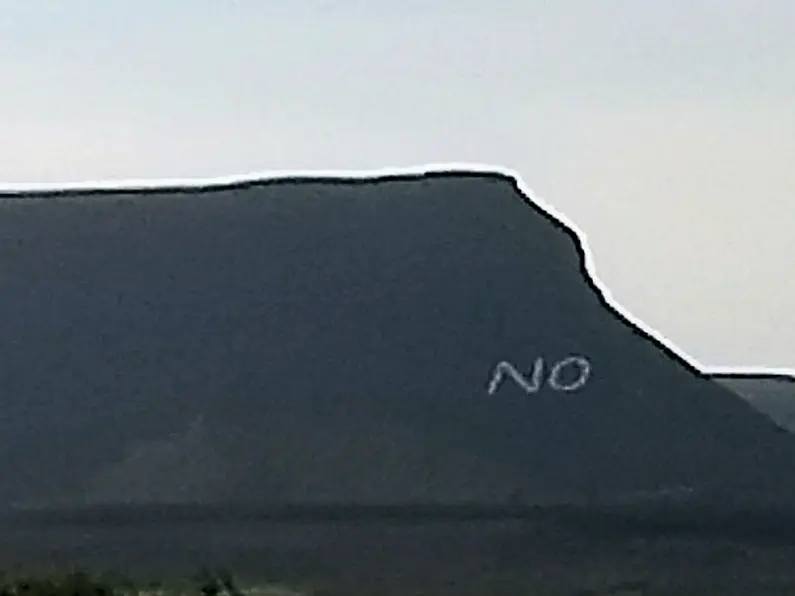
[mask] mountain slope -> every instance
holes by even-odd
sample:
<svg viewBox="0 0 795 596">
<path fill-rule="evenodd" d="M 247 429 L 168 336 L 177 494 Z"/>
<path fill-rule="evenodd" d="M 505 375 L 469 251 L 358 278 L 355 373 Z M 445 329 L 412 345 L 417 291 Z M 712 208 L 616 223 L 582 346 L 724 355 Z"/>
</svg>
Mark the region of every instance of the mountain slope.
<svg viewBox="0 0 795 596">
<path fill-rule="evenodd" d="M 733 391 L 746 400 L 758 410 L 771 418 L 775 423 L 791 432 L 795 432 L 795 378 L 784 375 L 772 375 L 752 374 L 744 375 L 738 374 L 713 375 L 714 379 L 723 386 Z"/>
</svg>

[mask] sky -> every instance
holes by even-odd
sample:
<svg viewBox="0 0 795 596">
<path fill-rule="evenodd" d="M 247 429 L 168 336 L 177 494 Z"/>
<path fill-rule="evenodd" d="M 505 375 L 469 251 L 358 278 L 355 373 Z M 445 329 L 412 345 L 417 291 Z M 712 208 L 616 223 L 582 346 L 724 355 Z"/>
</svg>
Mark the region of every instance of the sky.
<svg viewBox="0 0 795 596">
<path fill-rule="evenodd" d="M 790 0 L 610 0 L 403 1 L 365 0 L 138 0 L 124 3 L 99 0 L 0 0 L 0 183 L 51 183 L 116 179 L 214 177 L 270 170 L 383 168 L 445 162 L 475 162 L 514 168 L 537 196 L 563 213 L 586 233 L 599 277 L 625 309 L 707 367 L 795 367 L 795 226 L 795 3 Z"/>
</svg>

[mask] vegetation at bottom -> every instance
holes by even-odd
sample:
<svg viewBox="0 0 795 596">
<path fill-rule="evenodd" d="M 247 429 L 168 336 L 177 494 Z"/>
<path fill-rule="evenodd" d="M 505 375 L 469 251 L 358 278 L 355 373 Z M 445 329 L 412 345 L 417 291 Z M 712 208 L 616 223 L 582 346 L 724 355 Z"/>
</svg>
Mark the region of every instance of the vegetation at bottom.
<svg viewBox="0 0 795 596">
<path fill-rule="evenodd" d="M 0 596 L 170 596 L 174 595 L 187 596 L 249 596 L 253 591 L 241 589 L 227 570 L 202 568 L 192 577 L 182 583 L 167 584 L 159 582 L 135 582 L 125 577 L 115 574 L 92 573 L 84 570 L 74 570 L 66 572 L 34 573 L 27 573 L 0 571 Z M 272 588 L 255 590 L 259 596 L 277 596 L 300 595 L 295 592 L 273 586 Z"/>
</svg>

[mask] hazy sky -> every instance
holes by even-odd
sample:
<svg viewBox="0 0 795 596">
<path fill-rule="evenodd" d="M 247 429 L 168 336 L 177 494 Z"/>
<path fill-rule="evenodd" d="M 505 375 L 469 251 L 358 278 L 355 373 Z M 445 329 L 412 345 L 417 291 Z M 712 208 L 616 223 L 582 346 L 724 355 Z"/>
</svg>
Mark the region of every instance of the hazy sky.
<svg viewBox="0 0 795 596">
<path fill-rule="evenodd" d="M 115 178 L 208 177 L 274 169 L 374 168 L 454 161 L 483 162 L 514 167 L 537 194 L 572 219 L 588 234 L 599 275 L 626 308 L 707 366 L 755 365 L 795 368 L 795 220 L 795 3 L 791 0 L 596 0 L 404 1 L 138 0 L 129 3 L 100 0 L 0 0 L 0 180 L 4 182 L 53 182 Z"/>
</svg>

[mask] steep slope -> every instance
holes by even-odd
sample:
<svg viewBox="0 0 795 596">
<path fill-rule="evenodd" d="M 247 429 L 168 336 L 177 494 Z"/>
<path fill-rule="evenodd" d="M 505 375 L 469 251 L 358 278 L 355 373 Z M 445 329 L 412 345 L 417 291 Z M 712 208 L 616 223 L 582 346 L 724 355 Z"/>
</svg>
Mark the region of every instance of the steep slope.
<svg viewBox="0 0 795 596">
<path fill-rule="evenodd" d="M 722 374 L 713 376 L 714 380 L 746 400 L 759 411 L 765 414 L 778 425 L 790 431 L 795 433 L 795 378 L 786 375 L 740 374 Z"/>
<path fill-rule="evenodd" d="M 3 272 L 0 312 L 4 333 L 0 379 L 5 401 L 0 437 L 3 502 L 225 501 L 382 503 L 594 499 L 686 487 L 744 499 L 795 495 L 795 441 L 737 396 L 686 365 L 611 311 L 583 271 L 583 253 L 573 233 L 526 200 L 509 176 L 456 172 L 363 180 L 282 180 L 206 188 L 81 192 L 3 198 L 0 204 L 0 266 Z M 559 385 L 585 384 L 573 391 L 556 390 L 545 381 L 537 391 L 525 391 L 509 375 L 492 384 L 501 361 L 530 377 L 537 358 L 543 358 L 544 372 L 572 355 L 587 359 L 587 374 L 572 362 L 557 371 Z"/>
</svg>

